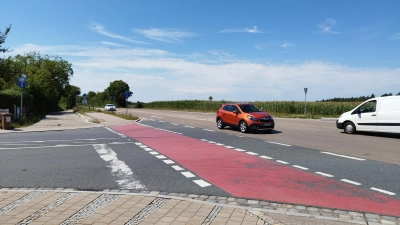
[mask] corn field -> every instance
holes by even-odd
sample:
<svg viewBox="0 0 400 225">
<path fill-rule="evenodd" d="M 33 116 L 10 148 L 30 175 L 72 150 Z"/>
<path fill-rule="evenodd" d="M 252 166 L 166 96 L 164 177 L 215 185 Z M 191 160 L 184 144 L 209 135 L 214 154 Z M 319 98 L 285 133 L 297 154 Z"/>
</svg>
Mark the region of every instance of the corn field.
<svg viewBox="0 0 400 225">
<path fill-rule="evenodd" d="M 216 112 L 220 108 L 222 104 L 227 103 L 226 101 L 212 101 L 190 100 L 184 100 L 180 101 L 162 101 L 152 102 L 144 104 L 144 108 L 150 109 L 171 110 L 191 111 L 210 112 Z M 337 117 L 341 114 L 352 109 L 362 102 L 306 102 L 306 117 L 312 118 L 323 117 Z M 274 116 L 288 116 L 293 115 L 304 116 L 304 102 L 288 101 L 275 101 L 263 102 L 252 102 L 253 104 Z"/>
</svg>

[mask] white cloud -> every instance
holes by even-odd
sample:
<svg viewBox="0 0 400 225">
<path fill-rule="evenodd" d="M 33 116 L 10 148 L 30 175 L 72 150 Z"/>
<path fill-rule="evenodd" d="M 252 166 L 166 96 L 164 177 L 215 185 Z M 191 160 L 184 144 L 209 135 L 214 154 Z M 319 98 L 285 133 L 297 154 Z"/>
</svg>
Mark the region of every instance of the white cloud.
<svg viewBox="0 0 400 225">
<path fill-rule="evenodd" d="M 253 28 L 247 28 L 231 29 L 227 29 L 219 31 L 219 33 L 266 33 L 264 32 L 263 32 L 259 30 L 258 30 L 257 26 L 253 26 Z"/>
<path fill-rule="evenodd" d="M 292 43 L 285 43 L 281 45 L 281 47 L 287 50 L 291 48 L 296 47 L 296 45 Z"/>
<path fill-rule="evenodd" d="M 105 36 L 124 41 L 137 44 L 148 44 L 148 43 L 140 41 L 135 40 L 133 39 L 118 35 L 110 33 L 111 32 L 106 31 L 104 27 L 100 24 L 92 22 L 90 25 L 90 29 Z"/>
<path fill-rule="evenodd" d="M 175 29 L 165 29 L 152 28 L 148 29 L 134 29 L 135 32 L 144 36 L 151 39 L 167 43 L 178 43 L 183 41 L 183 38 L 187 38 L 196 36 L 196 34 L 194 33 L 182 31 Z"/>
<path fill-rule="evenodd" d="M 113 42 L 101 41 L 102 44 L 116 47 L 127 47 L 125 45 L 114 43 Z"/>
<path fill-rule="evenodd" d="M 329 18 L 323 23 L 319 23 L 317 26 L 320 30 L 321 33 L 336 34 L 340 33 L 339 32 L 333 31 L 333 27 L 336 26 L 336 21 L 330 18 Z"/>
<path fill-rule="evenodd" d="M 246 101 L 303 100 L 304 96 L 304 86 L 309 88 L 307 99 L 311 101 L 337 97 L 348 97 L 364 95 L 390 93 L 398 93 L 400 84 L 398 77 L 400 68 L 363 68 L 351 67 L 320 61 L 309 61 L 293 63 L 274 64 L 270 63 L 258 63 L 239 59 L 233 55 L 219 51 L 214 51 L 189 55 L 178 55 L 158 49 L 134 48 L 109 48 L 102 46 L 40 46 L 31 44 L 13 48 L 14 52 L 6 54 L 21 54 L 34 50 L 39 51 L 43 54 L 58 55 L 73 64 L 74 74 L 70 83 L 81 88 L 82 94 L 91 91 L 100 92 L 107 88 L 113 80 L 123 80 L 127 82 L 134 94 L 129 100 L 146 102 L 162 100 L 207 99 L 211 95 L 216 100 Z M 379 73 L 379 80 L 375 75 Z M 353 82 L 349 83 L 349 76 Z"/>
<path fill-rule="evenodd" d="M 397 33 L 393 34 L 391 37 L 390 35 L 390 40 L 397 41 L 395 40 L 400 40 L 400 33 Z"/>
</svg>

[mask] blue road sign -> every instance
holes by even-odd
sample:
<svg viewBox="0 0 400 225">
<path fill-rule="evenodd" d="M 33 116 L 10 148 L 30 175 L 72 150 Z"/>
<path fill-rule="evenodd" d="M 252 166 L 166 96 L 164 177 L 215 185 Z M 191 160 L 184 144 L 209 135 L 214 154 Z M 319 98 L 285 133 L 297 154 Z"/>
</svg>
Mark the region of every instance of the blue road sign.
<svg viewBox="0 0 400 225">
<path fill-rule="evenodd" d="M 124 96 L 126 99 L 130 97 L 131 95 L 130 91 L 126 91 L 124 94 Z"/>
<path fill-rule="evenodd" d="M 21 76 L 20 78 L 19 76 L 17 83 L 18 87 L 23 88 L 25 88 L 27 86 L 27 82 L 25 77 Z"/>
</svg>

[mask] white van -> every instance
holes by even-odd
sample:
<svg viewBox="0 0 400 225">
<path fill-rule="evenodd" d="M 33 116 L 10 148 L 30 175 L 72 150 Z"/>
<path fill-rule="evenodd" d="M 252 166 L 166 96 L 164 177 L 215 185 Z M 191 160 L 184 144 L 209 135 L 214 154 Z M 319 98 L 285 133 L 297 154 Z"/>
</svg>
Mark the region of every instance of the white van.
<svg viewBox="0 0 400 225">
<path fill-rule="evenodd" d="M 348 112 L 343 113 L 336 122 L 337 129 L 344 129 L 344 133 L 352 134 L 358 131 L 384 132 L 395 133 L 400 133 L 400 96 L 389 96 L 385 97 L 379 97 L 370 99 L 364 102 L 352 110 Z"/>
</svg>

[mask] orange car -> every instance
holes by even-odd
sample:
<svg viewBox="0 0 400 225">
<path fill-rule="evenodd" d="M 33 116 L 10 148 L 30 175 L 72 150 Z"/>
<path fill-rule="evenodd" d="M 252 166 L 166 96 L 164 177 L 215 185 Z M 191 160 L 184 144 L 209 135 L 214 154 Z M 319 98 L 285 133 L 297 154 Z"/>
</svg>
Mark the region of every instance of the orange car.
<svg viewBox="0 0 400 225">
<path fill-rule="evenodd" d="M 273 117 L 268 113 L 263 111 L 258 108 L 253 104 L 247 103 L 233 103 L 231 104 L 223 104 L 216 114 L 216 121 L 218 129 L 222 129 L 226 126 L 230 126 L 239 127 L 240 131 L 244 133 L 250 130 L 263 130 L 267 132 L 271 132 L 274 128 L 275 125 Z"/>
</svg>

